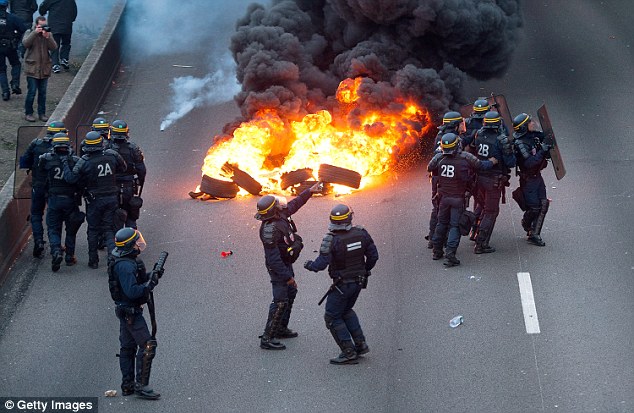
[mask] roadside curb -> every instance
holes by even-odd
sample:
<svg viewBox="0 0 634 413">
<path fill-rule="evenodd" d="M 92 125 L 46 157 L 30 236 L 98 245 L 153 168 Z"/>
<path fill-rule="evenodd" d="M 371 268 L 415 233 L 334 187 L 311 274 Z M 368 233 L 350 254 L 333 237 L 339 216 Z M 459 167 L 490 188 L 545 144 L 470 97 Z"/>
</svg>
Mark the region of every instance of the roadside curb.
<svg viewBox="0 0 634 413">
<path fill-rule="evenodd" d="M 99 37 L 94 44 L 84 62 L 50 118 L 63 120 L 68 130 L 75 130 L 76 126 L 91 121 L 101 103 L 108 92 L 121 61 L 121 49 L 122 33 L 124 29 L 124 12 L 127 4 L 126 0 L 119 0 L 115 5 Z M 13 173 L 0 192 L 0 228 L 3 228 L 3 234 L 0 238 L 0 287 L 6 280 L 10 269 L 26 245 L 31 232 L 27 219 L 30 212 L 30 199 L 13 199 L 15 177 Z"/>
</svg>

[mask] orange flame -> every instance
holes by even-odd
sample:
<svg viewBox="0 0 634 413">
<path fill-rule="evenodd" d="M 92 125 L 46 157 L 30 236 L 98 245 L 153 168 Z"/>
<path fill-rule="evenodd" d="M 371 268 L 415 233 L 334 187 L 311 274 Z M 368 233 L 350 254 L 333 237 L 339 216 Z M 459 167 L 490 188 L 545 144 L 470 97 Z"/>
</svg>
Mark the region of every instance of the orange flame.
<svg viewBox="0 0 634 413">
<path fill-rule="evenodd" d="M 346 79 L 340 83 L 336 95 L 338 106 L 331 112 L 323 110 L 307 115 L 300 121 L 290 121 L 283 119 L 273 110 L 260 111 L 249 122 L 244 122 L 233 132 L 233 136 L 217 137 L 218 142 L 208 150 L 202 169 L 203 174 L 217 178 L 222 176 L 221 166 L 228 162 L 246 172 L 263 185 L 264 191 L 280 191 L 277 182 L 281 174 L 303 168 L 312 168 L 316 177 L 319 165 L 324 163 L 356 171 L 362 175 L 361 188 L 367 182 L 367 178 L 383 174 L 393 165 L 398 154 L 413 147 L 420 138 L 432 128 L 428 111 L 416 103 L 413 98 L 398 98 L 389 108 L 378 110 L 365 103 L 357 93 L 365 78 Z"/>
</svg>

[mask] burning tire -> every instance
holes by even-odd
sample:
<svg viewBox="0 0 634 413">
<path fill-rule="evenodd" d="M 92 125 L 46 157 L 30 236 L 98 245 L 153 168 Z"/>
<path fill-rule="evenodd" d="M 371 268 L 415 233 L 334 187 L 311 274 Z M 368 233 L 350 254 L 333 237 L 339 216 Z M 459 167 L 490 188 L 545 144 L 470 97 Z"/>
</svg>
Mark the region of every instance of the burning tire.
<svg viewBox="0 0 634 413">
<path fill-rule="evenodd" d="M 237 184 L 233 182 L 221 180 L 213 178 L 203 174 L 202 179 L 200 186 L 200 191 L 217 198 L 233 198 L 238 194 L 239 188 Z"/>
<path fill-rule="evenodd" d="M 313 178 L 313 173 L 312 169 L 304 168 L 282 174 L 280 178 L 280 186 L 282 190 L 284 190 L 291 186 L 298 184 Z"/>
<path fill-rule="evenodd" d="M 347 169 L 326 164 L 321 164 L 318 171 L 319 180 L 324 182 L 343 185 L 357 189 L 360 188 L 361 176 L 358 172 Z"/>
<path fill-rule="evenodd" d="M 253 195 L 259 195 L 262 189 L 262 185 L 247 173 L 234 166 L 230 164 L 226 163 L 222 169 L 232 175 L 231 179 L 235 183 Z"/>
</svg>

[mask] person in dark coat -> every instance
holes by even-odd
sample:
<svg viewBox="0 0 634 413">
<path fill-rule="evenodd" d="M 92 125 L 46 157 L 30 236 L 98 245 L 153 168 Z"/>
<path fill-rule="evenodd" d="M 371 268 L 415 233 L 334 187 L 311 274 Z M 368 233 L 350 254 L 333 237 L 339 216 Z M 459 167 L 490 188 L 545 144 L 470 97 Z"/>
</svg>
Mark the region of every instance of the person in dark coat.
<svg viewBox="0 0 634 413">
<path fill-rule="evenodd" d="M 18 95 L 22 93 L 20 86 L 20 82 L 21 64 L 18 55 L 17 48 L 19 41 L 25 30 L 23 23 L 19 18 L 11 13 L 7 12 L 8 0 L 0 0 L 0 86 L 2 90 L 2 100 L 9 101 L 11 93 Z M 10 85 L 6 74 L 7 69 L 6 60 L 8 60 L 11 67 L 11 81 Z"/>
<path fill-rule="evenodd" d="M 36 0 L 10 0 L 8 1 L 10 12 L 22 20 L 26 29 L 32 26 L 33 22 L 33 14 L 37 11 L 38 7 Z M 20 42 L 18 45 L 18 53 L 20 58 L 23 59 L 24 58 L 25 50 L 24 45 Z"/>
<path fill-rule="evenodd" d="M 39 7 L 39 13 L 43 16 L 48 13 L 48 21 L 55 40 L 60 49 L 53 51 L 51 56 L 53 63 L 52 69 L 55 74 L 61 72 L 61 66 L 65 69 L 69 69 L 69 58 L 71 47 L 71 40 L 73 24 L 77 16 L 77 6 L 75 0 L 44 0 Z"/>
</svg>

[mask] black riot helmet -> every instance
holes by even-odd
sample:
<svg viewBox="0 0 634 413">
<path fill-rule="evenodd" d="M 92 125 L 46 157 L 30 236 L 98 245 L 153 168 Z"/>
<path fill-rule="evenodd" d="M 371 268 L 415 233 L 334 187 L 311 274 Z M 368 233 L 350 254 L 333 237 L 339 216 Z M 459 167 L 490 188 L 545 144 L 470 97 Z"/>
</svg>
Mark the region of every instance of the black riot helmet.
<svg viewBox="0 0 634 413">
<path fill-rule="evenodd" d="M 280 207 L 280 203 L 279 198 L 273 195 L 264 195 L 257 203 L 257 212 L 254 217 L 259 220 L 264 221 L 274 218 L 277 214 Z"/>
<path fill-rule="evenodd" d="M 329 217 L 330 221 L 328 229 L 331 231 L 342 230 L 349 230 L 352 226 L 352 219 L 354 214 L 351 208 L 344 204 L 336 204 L 332 209 Z"/>
<path fill-rule="evenodd" d="M 515 132 L 514 134 L 519 137 L 522 136 L 528 132 L 528 128 L 531 118 L 528 114 L 524 113 L 520 113 L 520 114 L 516 116 L 513 120 L 513 127 Z"/>
<path fill-rule="evenodd" d="M 65 127 L 64 123 L 61 121 L 51 121 L 47 127 L 47 135 L 54 135 L 58 133 L 67 133 L 67 129 Z"/>
<path fill-rule="evenodd" d="M 91 127 L 91 130 L 94 131 L 99 132 L 104 138 L 108 139 L 110 127 L 110 125 L 107 120 L 101 117 L 98 117 L 93 120 Z"/>
<path fill-rule="evenodd" d="M 447 133 L 442 136 L 440 143 L 440 146 L 442 150 L 443 154 L 454 154 L 459 150 L 460 146 L 459 144 L 460 140 L 459 136 L 453 133 Z"/>
<path fill-rule="evenodd" d="M 439 128 L 444 130 L 449 129 L 457 129 L 458 127 L 463 121 L 462 115 L 458 112 L 454 111 L 446 112 L 443 118 L 443 125 Z"/>
<path fill-rule="evenodd" d="M 129 128 L 126 122 L 122 120 L 116 120 L 112 122 L 110 129 L 112 139 L 127 139 L 129 130 Z"/>
<path fill-rule="evenodd" d="M 485 114 L 483 122 L 483 127 L 486 128 L 499 128 L 501 125 L 501 119 L 500 114 L 496 111 L 490 111 Z"/>
<path fill-rule="evenodd" d="M 85 139 L 81 143 L 83 151 L 86 152 L 95 152 L 103 150 L 103 138 L 99 132 L 93 131 L 89 131 L 86 135 Z"/>
<path fill-rule="evenodd" d="M 480 97 L 474 102 L 473 107 L 473 113 L 472 117 L 479 118 L 483 118 L 486 113 L 486 112 L 490 111 L 491 107 L 487 99 L 482 97 Z"/>
<path fill-rule="evenodd" d="M 136 229 L 128 227 L 124 227 L 115 233 L 115 247 L 112 252 L 112 255 L 116 257 L 122 257 L 131 254 L 138 254 L 146 248 L 146 243 L 141 232 Z"/>
<path fill-rule="evenodd" d="M 67 154 L 70 149 L 70 139 L 66 133 L 59 132 L 54 135 L 51 141 L 53 149 L 56 153 L 63 154 Z"/>
</svg>

